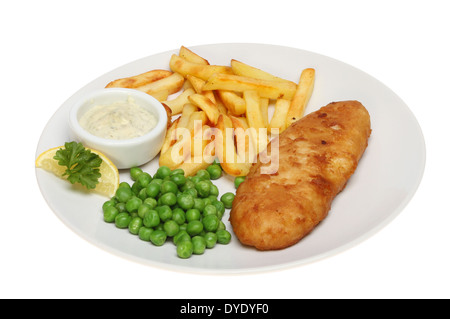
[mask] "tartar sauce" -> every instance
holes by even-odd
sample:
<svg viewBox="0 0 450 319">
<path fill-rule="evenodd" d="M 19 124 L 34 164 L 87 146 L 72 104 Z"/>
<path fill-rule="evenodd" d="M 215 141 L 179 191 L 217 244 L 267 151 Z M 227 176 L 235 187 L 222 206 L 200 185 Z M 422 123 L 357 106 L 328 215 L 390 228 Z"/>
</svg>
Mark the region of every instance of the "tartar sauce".
<svg viewBox="0 0 450 319">
<path fill-rule="evenodd" d="M 118 140 L 129 139 L 141 136 L 152 130 L 157 125 L 157 119 L 151 112 L 136 104 L 133 98 L 129 97 L 127 101 L 119 101 L 109 105 L 96 105 L 88 111 L 81 117 L 79 122 L 82 127 L 93 135 L 104 138 Z"/>
</svg>

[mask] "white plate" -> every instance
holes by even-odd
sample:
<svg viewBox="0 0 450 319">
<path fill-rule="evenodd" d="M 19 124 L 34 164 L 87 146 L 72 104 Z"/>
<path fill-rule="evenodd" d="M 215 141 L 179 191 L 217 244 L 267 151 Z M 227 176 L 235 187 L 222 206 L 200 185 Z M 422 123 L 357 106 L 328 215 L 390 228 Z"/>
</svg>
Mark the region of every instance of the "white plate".
<svg viewBox="0 0 450 319">
<path fill-rule="evenodd" d="M 415 193 L 423 174 L 425 163 L 425 144 L 421 130 L 414 116 L 402 100 L 391 90 L 374 78 L 353 67 L 333 59 L 314 53 L 287 47 L 259 44 L 214 44 L 190 48 L 195 52 L 208 59 L 210 63 L 228 65 L 233 58 L 260 68 L 275 75 L 297 82 L 303 68 L 312 67 L 316 69 L 316 82 L 314 92 L 306 112 L 311 112 L 333 101 L 353 99 L 363 103 L 371 114 L 372 132 L 368 147 L 356 171 L 341 194 L 336 197 L 328 217 L 311 233 L 297 244 L 284 250 L 263 252 L 247 247 L 243 247 L 234 236 L 229 245 L 219 245 L 201 255 L 195 255 L 185 260 L 177 257 L 175 246 L 169 242 L 159 248 L 103 221 L 100 207 L 106 199 L 98 195 L 81 193 L 73 190 L 70 184 L 40 169 L 36 169 L 37 180 L 43 195 L 54 212 L 68 227 L 90 242 L 108 251 L 138 262 L 166 269 L 205 273 L 238 273 L 270 270 L 300 265 L 321 259 L 349 248 L 372 235 L 398 215 Z M 60 145 L 69 140 L 68 119 L 70 106 L 81 97 L 93 90 L 102 88 L 112 80 L 157 68 L 169 69 L 170 55 L 179 51 L 173 50 L 144 58 L 118 68 L 96 79 L 78 91 L 60 107 L 45 127 L 37 147 L 36 156 L 47 149 Z M 222 194 L 235 189 L 231 178 L 223 177 L 215 182 Z M 159 165 L 156 159 L 141 168 L 153 175 Z M 128 171 L 121 171 L 121 180 L 131 182 Z M 232 230 L 228 220 L 228 210 L 223 218 L 228 230 Z"/>
</svg>

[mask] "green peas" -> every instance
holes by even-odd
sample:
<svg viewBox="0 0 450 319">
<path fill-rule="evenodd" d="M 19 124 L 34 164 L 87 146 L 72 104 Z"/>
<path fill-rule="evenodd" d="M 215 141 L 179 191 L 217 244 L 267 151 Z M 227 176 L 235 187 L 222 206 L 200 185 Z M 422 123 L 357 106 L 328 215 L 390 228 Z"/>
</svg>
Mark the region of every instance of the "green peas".
<svg viewBox="0 0 450 319">
<path fill-rule="evenodd" d="M 190 236 L 187 232 L 186 230 L 181 230 L 173 237 L 173 241 L 175 245 L 178 245 L 180 242 L 185 241 L 191 241 L 191 237 Z"/>
<path fill-rule="evenodd" d="M 179 226 L 176 222 L 172 220 L 169 220 L 164 223 L 163 228 L 168 237 L 172 237 L 176 235 L 179 231 Z"/>
<path fill-rule="evenodd" d="M 204 253 L 204 252 L 206 248 L 206 241 L 204 237 L 202 236 L 197 236 L 199 235 L 192 237 L 193 250 L 193 254 L 199 255 Z"/>
<path fill-rule="evenodd" d="M 119 210 L 114 206 L 108 206 L 103 209 L 103 213 L 104 221 L 110 223 L 114 222 L 116 217 L 119 213 Z"/>
<path fill-rule="evenodd" d="M 132 218 L 128 226 L 129 232 L 135 235 L 136 235 L 139 233 L 139 229 L 141 228 L 143 224 L 143 219 L 137 216 L 133 218 Z"/>
<path fill-rule="evenodd" d="M 235 178 L 234 181 L 235 188 L 237 189 L 241 183 L 245 180 L 245 176 L 239 176 Z"/>
<path fill-rule="evenodd" d="M 151 182 L 146 188 L 146 192 L 147 196 L 154 198 L 160 193 L 161 188 L 161 184 L 160 184 L 157 182 L 153 183 Z"/>
<path fill-rule="evenodd" d="M 130 169 L 131 180 L 136 181 L 139 175 L 143 172 L 141 168 L 138 167 L 134 167 Z"/>
<path fill-rule="evenodd" d="M 206 169 L 210 176 L 211 181 L 212 180 L 215 180 L 221 177 L 222 173 L 222 169 L 220 165 L 216 164 L 211 164 L 213 165 L 208 166 L 208 168 Z"/>
<path fill-rule="evenodd" d="M 161 246 L 165 243 L 167 238 L 167 234 L 162 230 L 157 230 L 159 229 L 152 231 L 149 237 L 151 242 L 155 245 L 157 246 Z"/>
<path fill-rule="evenodd" d="M 126 203 L 133 195 L 131 188 L 123 187 L 119 187 L 116 191 L 115 196 L 119 202 L 121 202 Z"/>
<path fill-rule="evenodd" d="M 188 223 L 186 230 L 189 235 L 193 236 L 197 235 L 201 233 L 203 229 L 203 224 L 201 221 L 197 220 L 193 220 Z"/>
<path fill-rule="evenodd" d="M 200 220 L 201 214 L 199 210 L 197 209 L 188 209 L 190 210 L 186 211 L 186 219 L 188 222 L 196 220 Z"/>
<path fill-rule="evenodd" d="M 209 195 L 210 191 L 210 184 L 208 181 L 202 180 L 195 184 L 195 188 L 197 191 L 199 196 L 203 198 L 207 197 Z"/>
<path fill-rule="evenodd" d="M 214 205 L 210 204 L 208 205 L 206 205 L 203 211 L 203 216 L 213 215 L 218 216 L 217 209 Z"/>
<path fill-rule="evenodd" d="M 161 194 L 165 194 L 166 193 L 171 192 L 176 194 L 178 191 L 178 187 L 174 182 L 169 180 L 170 181 L 164 181 L 161 186 Z"/>
<path fill-rule="evenodd" d="M 127 213 L 119 213 L 115 218 L 115 223 L 116 227 L 122 229 L 127 228 L 131 221 L 132 217 Z"/>
<path fill-rule="evenodd" d="M 206 215 L 202 220 L 203 226 L 206 232 L 215 232 L 217 229 L 219 225 L 220 220 L 219 219 L 216 215 Z"/>
<path fill-rule="evenodd" d="M 230 242 L 231 238 L 231 234 L 226 230 L 223 230 L 223 229 L 216 232 L 217 237 L 217 241 L 221 244 L 228 244 Z"/>
<path fill-rule="evenodd" d="M 178 187 L 183 186 L 186 182 L 186 177 L 184 175 L 180 174 L 175 174 L 170 177 L 170 180 L 175 183 Z"/>
<path fill-rule="evenodd" d="M 145 173 L 147 172 L 143 172 L 137 176 L 137 181 L 142 188 L 145 188 L 150 183 L 152 179 L 150 175 L 151 174 Z"/>
<path fill-rule="evenodd" d="M 171 206 L 177 203 L 177 197 L 174 193 L 170 192 L 162 195 L 160 199 L 162 204 L 165 205 Z"/>
<path fill-rule="evenodd" d="M 191 194 L 185 193 L 183 194 L 182 194 L 177 198 L 177 202 L 180 208 L 185 209 L 183 210 L 188 210 L 194 207 L 194 198 Z"/>
<path fill-rule="evenodd" d="M 138 235 L 141 240 L 149 242 L 150 240 L 150 234 L 154 231 L 152 230 L 154 229 L 143 226 L 139 229 Z"/>
<path fill-rule="evenodd" d="M 204 237 L 206 245 L 206 248 L 212 248 L 216 245 L 217 241 L 217 237 L 216 233 L 212 232 L 208 232 L 202 237 Z"/>
<path fill-rule="evenodd" d="M 170 170 L 167 166 L 160 166 L 153 177 L 138 167 L 131 168 L 130 173 L 133 184 L 126 182 L 121 182 L 113 198 L 103 203 L 102 208 L 104 221 L 110 223 L 114 222 L 117 228 L 128 229 L 130 233 L 138 236 L 141 240 L 153 243 L 156 246 L 162 246 L 170 237 L 176 246 L 177 254 L 180 258 L 189 258 L 192 254 L 199 255 L 203 254 L 207 248 L 213 248 L 217 243 L 226 244 L 230 242 L 231 236 L 221 219 L 226 209 L 230 207 L 234 199 L 234 194 L 226 193 L 218 200 L 219 190 L 211 180 L 219 179 L 223 172 L 219 163 L 214 163 L 206 169 L 199 170 L 195 176 L 186 177 L 183 169 Z"/>
<path fill-rule="evenodd" d="M 155 227 L 159 225 L 160 223 L 160 218 L 158 212 L 155 210 L 150 210 L 144 214 L 143 220 L 143 224 L 147 227 Z"/>
<path fill-rule="evenodd" d="M 197 171 L 196 176 L 197 176 L 202 180 L 210 180 L 210 175 L 208 171 L 204 169 L 200 169 L 202 170 Z"/>
<path fill-rule="evenodd" d="M 220 199 L 223 204 L 224 204 L 225 208 L 229 208 L 228 209 L 232 207 L 233 199 L 234 201 L 235 195 L 233 193 L 229 192 L 223 194 Z"/>
<path fill-rule="evenodd" d="M 157 211 L 161 220 L 162 221 L 164 222 L 172 218 L 172 211 L 170 207 L 166 205 L 164 205 L 156 207 L 156 211 Z"/>
<path fill-rule="evenodd" d="M 158 178 L 163 179 L 168 176 L 170 175 L 171 171 L 172 170 L 168 167 L 166 166 L 162 166 L 160 167 L 159 167 L 154 177 Z"/>
<path fill-rule="evenodd" d="M 191 257 L 191 254 L 192 256 L 194 250 L 193 243 L 190 241 L 183 241 L 177 244 L 177 255 L 181 258 L 185 259 Z"/>
<path fill-rule="evenodd" d="M 129 213 L 137 212 L 139 207 L 142 203 L 143 201 L 139 198 L 135 196 L 132 196 L 126 203 L 126 208 Z"/>
<path fill-rule="evenodd" d="M 179 225 L 181 225 L 185 223 L 186 219 L 185 213 L 183 209 L 179 208 L 174 208 L 172 212 L 172 220 L 176 222 Z"/>
</svg>

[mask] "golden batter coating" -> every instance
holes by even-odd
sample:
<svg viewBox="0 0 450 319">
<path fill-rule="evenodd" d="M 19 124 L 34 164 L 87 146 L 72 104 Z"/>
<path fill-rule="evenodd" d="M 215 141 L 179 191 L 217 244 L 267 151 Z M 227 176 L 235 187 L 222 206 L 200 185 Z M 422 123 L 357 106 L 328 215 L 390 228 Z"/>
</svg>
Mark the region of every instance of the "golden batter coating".
<svg viewBox="0 0 450 319">
<path fill-rule="evenodd" d="M 230 221 L 235 234 L 242 244 L 253 246 L 260 250 L 272 250 L 285 248 L 296 243 L 313 230 L 315 226 L 327 216 L 334 198 L 343 189 L 356 168 L 359 160 L 366 149 L 371 131 L 369 113 L 359 101 L 344 101 L 331 103 L 295 122 L 279 135 L 279 168 L 275 174 L 260 174 L 263 165 L 259 159 L 252 167 L 244 182 L 238 187 L 230 215 Z"/>
</svg>

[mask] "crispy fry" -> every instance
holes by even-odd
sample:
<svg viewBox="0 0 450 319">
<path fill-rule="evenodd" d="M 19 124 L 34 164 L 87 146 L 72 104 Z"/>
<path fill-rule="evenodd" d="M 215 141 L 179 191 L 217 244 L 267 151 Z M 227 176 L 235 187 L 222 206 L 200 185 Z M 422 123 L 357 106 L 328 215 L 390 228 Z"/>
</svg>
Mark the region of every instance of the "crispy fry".
<svg viewBox="0 0 450 319">
<path fill-rule="evenodd" d="M 224 171 L 229 174 L 233 176 L 246 176 L 250 169 L 252 163 L 246 162 L 238 157 L 235 148 L 234 142 L 234 138 L 232 133 L 233 126 L 230 118 L 224 114 L 220 114 L 216 128 L 221 132 L 216 136 L 215 143 L 215 148 L 216 154 L 219 160 Z"/>
<path fill-rule="evenodd" d="M 280 82 L 257 79 L 235 75 L 215 73 L 209 78 L 203 88 L 205 90 L 222 90 L 242 92 L 250 90 L 257 91 L 260 97 L 272 99 L 284 98 L 285 99 L 292 99 L 296 90 L 296 85 L 293 83 Z"/>
<path fill-rule="evenodd" d="M 166 134 L 161 150 L 161 154 L 164 153 L 175 143 L 176 139 L 176 134 L 175 136 L 177 126 L 180 119 L 181 118 L 177 118 L 170 126 L 167 131 Z"/>
<path fill-rule="evenodd" d="M 295 83 L 291 81 L 283 79 L 284 78 L 277 77 L 269 73 L 239 61 L 232 59 L 231 62 L 231 67 L 234 73 L 235 74 L 241 76 L 250 77 L 252 78 L 273 81 L 277 81 L 290 83 L 295 85 Z"/>
<path fill-rule="evenodd" d="M 147 93 L 152 96 L 159 101 L 161 102 L 166 101 L 169 95 L 169 90 L 167 89 L 163 89 L 158 91 L 152 92 Z"/>
<path fill-rule="evenodd" d="M 245 113 L 246 108 L 244 99 L 234 92 L 221 90 L 219 90 L 215 92 L 217 92 L 220 98 L 220 99 L 228 110 L 229 110 L 231 114 L 236 115 L 241 115 Z"/>
<path fill-rule="evenodd" d="M 212 75 L 216 73 L 221 73 L 232 74 L 231 67 L 226 66 L 214 65 L 208 65 L 193 63 L 186 60 L 180 57 L 175 54 L 173 54 L 169 63 L 171 70 L 185 76 L 189 74 L 197 77 L 202 79 L 206 81 Z"/>
<path fill-rule="evenodd" d="M 153 70 L 137 75 L 129 77 L 114 80 L 107 84 L 105 88 L 112 88 L 116 87 L 123 88 L 136 88 L 162 79 L 172 75 L 173 72 L 166 70 L 162 70 L 156 69 L 158 70 Z"/>
<path fill-rule="evenodd" d="M 172 115 L 175 115 L 181 113 L 185 104 L 189 103 L 188 97 L 196 92 L 194 90 L 193 88 L 189 88 L 187 89 L 186 89 L 179 95 L 175 98 L 171 100 L 166 100 L 162 102 L 164 104 L 169 107 L 172 111 Z"/>
<path fill-rule="evenodd" d="M 260 105 L 261 113 L 264 125 L 264 127 L 267 127 L 268 125 L 268 119 L 269 117 L 268 113 L 269 103 L 269 99 L 267 98 L 261 98 L 260 101 Z"/>
<path fill-rule="evenodd" d="M 196 93 L 201 94 L 203 91 L 203 87 L 206 82 L 206 81 L 199 78 L 190 74 L 186 74 L 186 79 L 190 82 Z"/>
<path fill-rule="evenodd" d="M 154 82 L 152 82 L 143 86 L 136 87 L 136 89 L 147 93 L 151 95 L 157 92 L 167 90 L 169 95 L 178 92 L 182 88 L 184 81 L 184 77 L 178 73 L 174 73 L 167 77 Z"/>
<path fill-rule="evenodd" d="M 189 98 L 190 102 L 197 106 L 205 112 L 208 118 L 213 125 L 217 124 L 218 118 L 220 113 L 217 107 L 210 99 L 203 95 L 199 94 L 194 94 L 189 96 Z"/>
<path fill-rule="evenodd" d="M 274 113 L 270 122 L 269 127 L 268 127 L 271 133 L 273 134 L 275 133 L 275 129 L 278 129 L 279 134 L 280 133 L 285 130 L 287 126 L 286 122 L 289 109 L 291 102 L 288 100 L 282 99 L 278 99 L 275 104 L 275 108 Z"/>
<path fill-rule="evenodd" d="M 305 109 L 310 99 L 314 87 L 315 75 L 315 69 L 307 68 L 302 71 L 294 98 L 292 99 L 290 107 L 287 116 L 287 126 L 300 119 L 304 114 Z"/>
<path fill-rule="evenodd" d="M 205 59 L 184 46 L 181 46 L 179 52 L 179 56 L 190 62 L 201 64 L 209 65 L 209 62 Z"/>
</svg>

